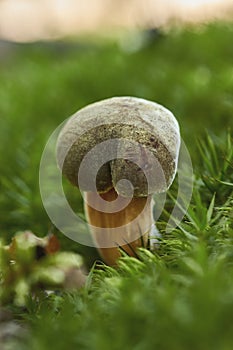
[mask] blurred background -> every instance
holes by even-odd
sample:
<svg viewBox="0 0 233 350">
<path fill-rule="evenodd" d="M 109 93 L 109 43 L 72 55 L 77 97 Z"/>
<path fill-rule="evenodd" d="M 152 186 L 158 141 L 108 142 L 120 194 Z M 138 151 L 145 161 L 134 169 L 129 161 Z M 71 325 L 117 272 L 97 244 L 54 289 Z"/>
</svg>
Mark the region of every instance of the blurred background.
<svg viewBox="0 0 233 350">
<path fill-rule="evenodd" d="M 57 38 L 66 35 L 70 35 L 97 31 L 106 32 L 123 29 L 157 27 L 159 26 L 170 25 L 175 22 L 184 23 L 197 23 L 204 22 L 215 19 L 226 19 L 231 17 L 233 13 L 233 2 L 230 0 L 162 0 L 147 0 L 143 1 L 137 0 L 88 0 L 84 1 L 80 0 L 0 0 L 0 36 L 5 39 L 22 42 L 35 40 Z"/>
<path fill-rule="evenodd" d="M 207 132 L 220 141 L 222 136 L 233 124 L 232 112 L 233 108 L 233 52 L 232 37 L 233 0 L 197 0 L 193 1 L 181 0 L 111 0 L 0 0 L 0 152 L 1 156 L 0 169 L 0 235 L 8 242 L 15 232 L 28 229 L 41 236 L 56 230 L 45 213 L 40 197 L 38 175 L 41 155 L 48 137 L 59 124 L 79 109 L 92 102 L 113 96 L 131 95 L 148 99 L 162 104 L 173 112 L 180 124 L 182 136 L 190 151 L 195 172 L 197 173 L 200 159 L 196 142 Z M 76 212 L 83 213 L 81 195 L 64 181 L 65 190 L 72 206 Z M 87 247 L 81 247 L 60 235 L 63 247 L 80 252 L 91 260 L 95 254 L 94 250 Z"/>
</svg>

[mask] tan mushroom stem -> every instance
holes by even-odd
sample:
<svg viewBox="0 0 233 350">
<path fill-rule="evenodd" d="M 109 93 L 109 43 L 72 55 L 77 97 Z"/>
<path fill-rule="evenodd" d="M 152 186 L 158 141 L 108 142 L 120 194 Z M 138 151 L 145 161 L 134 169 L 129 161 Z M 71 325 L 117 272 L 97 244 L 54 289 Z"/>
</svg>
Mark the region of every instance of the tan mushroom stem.
<svg viewBox="0 0 233 350">
<path fill-rule="evenodd" d="M 111 266 L 116 265 L 117 259 L 122 255 L 119 247 L 130 256 L 137 256 L 137 247 L 147 246 L 149 232 L 151 227 L 153 226 L 152 203 L 152 196 L 146 197 L 132 198 L 129 204 L 124 209 L 114 213 L 108 213 L 94 209 L 96 208 L 106 209 L 108 206 L 108 202 L 114 201 L 119 196 L 113 187 L 112 189 L 105 193 L 101 194 L 93 192 L 85 192 L 85 211 L 87 220 L 90 225 L 93 237 L 95 240 L 100 254 L 105 262 Z M 125 244 L 118 244 L 116 233 L 106 230 L 104 231 L 103 235 L 107 235 L 108 237 L 104 236 L 108 242 L 112 242 L 113 247 L 105 248 L 101 248 L 101 243 L 104 237 L 99 237 L 98 233 L 100 228 L 120 228 L 122 236 L 125 236 Z M 105 202 L 104 203 L 105 208 L 103 206 L 103 202 L 100 203 L 100 196 Z M 95 208 L 86 203 L 93 203 Z"/>
</svg>

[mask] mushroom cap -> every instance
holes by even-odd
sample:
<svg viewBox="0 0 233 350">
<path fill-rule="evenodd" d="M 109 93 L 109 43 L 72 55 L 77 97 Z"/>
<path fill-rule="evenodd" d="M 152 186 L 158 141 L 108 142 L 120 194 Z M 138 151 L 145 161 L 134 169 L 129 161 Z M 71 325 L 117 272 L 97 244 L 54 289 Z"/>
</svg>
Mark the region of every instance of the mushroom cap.
<svg viewBox="0 0 233 350">
<path fill-rule="evenodd" d="M 57 142 L 57 162 L 63 174 L 68 178 L 70 182 L 84 191 L 92 191 L 96 190 L 101 193 L 107 192 L 113 186 L 119 194 L 126 197 L 130 196 L 129 186 L 125 186 L 126 182 L 121 180 L 128 180 L 133 185 L 133 197 L 145 197 L 152 193 L 158 193 L 166 191 L 172 183 L 176 173 L 180 142 L 179 124 L 170 111 L 157 103 L 134 97 L 115 97 L 91 104 L 80 110 L 71 117 L 60 132 Z M 79 175 L 80 165 L 84 174 L 80 186 Z"/>
</svg>

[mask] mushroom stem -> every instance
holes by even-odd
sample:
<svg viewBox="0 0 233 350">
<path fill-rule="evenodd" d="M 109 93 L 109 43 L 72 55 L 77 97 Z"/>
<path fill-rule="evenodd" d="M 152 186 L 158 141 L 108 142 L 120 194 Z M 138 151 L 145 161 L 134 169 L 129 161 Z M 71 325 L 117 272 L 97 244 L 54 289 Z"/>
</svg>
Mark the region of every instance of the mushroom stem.
<svg viewBox="0 0 233 350">
<path fill-rule="evenodd" d="M 101 256 L 106 263 L 112 266 L 117 264 L 117 260 L 121 255 L 120 248 L 131 256 L 137 256 L 136 249 L 143 246 L 146 247 L 148 242 L 148 236 L 154 223 L 152 211 L 152 196 L 144 197 L 132 198 L 129 204 L 123 209 L 113 213 L 105 212 L 109 205 L 108 202 L 116 200 L 118 196 L 124 200 L 125 198 L 119 196 L 113 187 L 108 192 L 100 194 L 95 192 L 85 192 L 84 196 L 85 202 L 85 211 L 87 220 L 90 226 L 91 232 Z M 94 204 L 92 208 L 89 203 Z M 94 209 L 99 208 L 100 210 Z"/>
</svg>

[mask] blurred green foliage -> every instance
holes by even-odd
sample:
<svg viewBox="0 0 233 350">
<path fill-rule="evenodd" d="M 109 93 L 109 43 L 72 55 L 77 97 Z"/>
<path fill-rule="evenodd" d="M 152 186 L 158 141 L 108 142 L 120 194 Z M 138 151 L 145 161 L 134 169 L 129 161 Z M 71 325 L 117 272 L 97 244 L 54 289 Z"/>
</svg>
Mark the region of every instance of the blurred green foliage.
<svg viewBox="0 0 233 350">
<path fill-rule="evenodd" d="M 13 55 L 1 59 L 0 76 L 0 144 L 1 160 L 0 179 L 1 183 L 0 200 L 0 234 L 7 242 L 15 231 L 29 229 L 42 236 L 53 229 L 45 212 L 39 195 L 38 174 L 41 153 L 51 132 L 66 118 L 86 104 L 112 96 L 132 95 L 156 101 L 173 111 L 180 124 L 182 136 L 191 154 L 194 170 L 194 189 L 191 205 L 182 223 L 171 233 L 162 236 L 159 249 L 155 255 L 145 250 L 141 250 L 141 260 L 124 257 L 118 269 L 98 267 L 92 269 L 84 289 L 77 292 L 39 297 L 28 303 L 26 310 L 14 309 L 15 315 L 29 326 L 30 332 L 28 340 L 12 348 L 21 350 L 106 349 L 204 349 L 232 350 L 233 346 L 233 281 L 232 277 L 233 215 L 233 143 L 230 129 L 233 125 L 233 67 L 233 49 L 232 40 L 233 28 L 231 24 L 213 24 L 193 29 L 178 29 L 148 38 L 147 33 L 140 37 L 141 45 L 136 48 L 132 43 L 132 37 L 137 40 L 138 33 L 122 42 L 89 43 L 84 41 L 49 45 L 32 45 L 16 48 Z M 176 182 L 169 192 L 165 209 L 158 223 L 159 230 L 164 233 L 168 212 L 174 204 Z M 93 261 L 94 249 L 82 247 L 60 235 L 63 247 L 81 253 Z M 65 189 L 71 204 L 77 212 L 82 212 L 81 195 L 65 182 Z"/>
<path fill-rule="evenodd" d="M 59 243 L 55 235 L 46 236 L 42 240 L 29 231 L 17 233 L 9 246 L 5 246 L 0 242 L 0 264 L 1 278 L 0 299 L 1 303 L 5 305 L 11 303 L 18 306 L 26 306 L 31 295 L 34 298 L 43 291 L 47 290 L 72 289 L 77 288 L 85 283 L 85 278 L 81 269 L 83 268 L 83 261 L 81 256 L 70 252 L 59 252 Z"/>
</svg>

